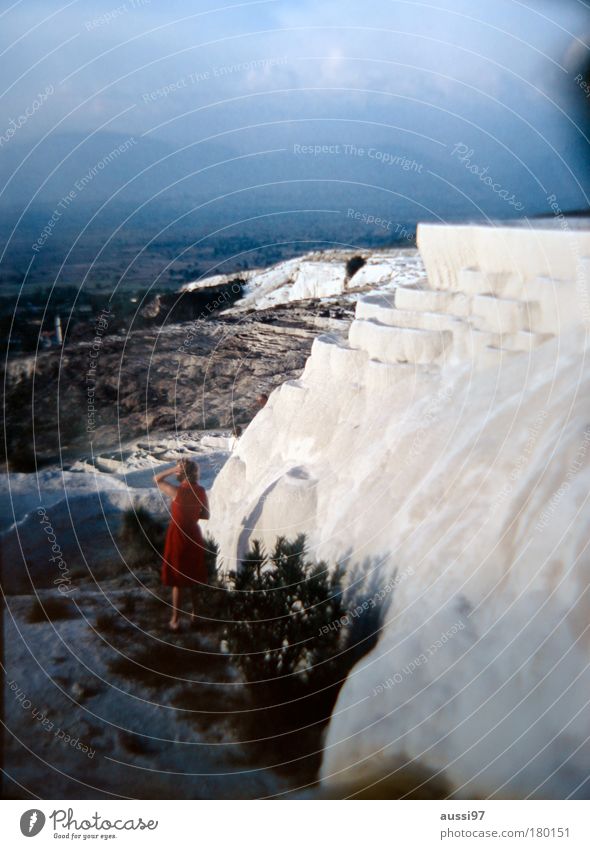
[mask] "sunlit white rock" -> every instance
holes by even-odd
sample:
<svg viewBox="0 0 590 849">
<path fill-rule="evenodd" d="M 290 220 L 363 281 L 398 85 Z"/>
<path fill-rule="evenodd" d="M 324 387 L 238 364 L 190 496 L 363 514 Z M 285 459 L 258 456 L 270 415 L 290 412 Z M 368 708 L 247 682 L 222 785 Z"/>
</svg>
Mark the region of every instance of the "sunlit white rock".
<svg viewBox="0 0 590 849">
<path fill-rule="evenodd" d="M 397 289 L 395 308 L 457 316 L 449 355 L 424 364 L 380 356 L 399 335 L 388 304 L 380 322 L 376 305 L 360 306 L 350 339 L 354 349 L 329 339 L 316 342 L 301 380 L 275 391 L 244 434 L 234 454 L 217 479 L 212 492 L 212 526 L 226 564 L 234 569 L 249 542 L 259 537 L 268 547 L 277 535 L 306 531 L 312 557 L 360 564 L 367 574 L 382 562 L 381 581 L 396 584 L 378 645 L 352 670 L 341 691 L 327 732 L 321 776 L 326 789 L 339 793 L 415 767 L 440 776 L 459 797 L 534 796 L 541 798 L 583 795 L 589 768 L 590 612 L 587 546 L 590 541 L 590 378 L 582 286 L 576 277 L 570 234 L 469 227 L 426 227 L 418 237 L 435 291 Z M 463 269 L 493 274 L 500 291 L 517 296 L 517 281 L 536 281 L 541 277 L 555 282 L 556 308 L 542 303 L 538 314 L 542 335 L 513 324 L 508 335 L 474 329 L 472 299 L 486 293 L 483 278 L 462 292 Z M 582 256 L 590 255 L 590 234 L 576 234 Z M 575 287 L 581 300 L 574 311 L 564 295 Z"/>
</svg>

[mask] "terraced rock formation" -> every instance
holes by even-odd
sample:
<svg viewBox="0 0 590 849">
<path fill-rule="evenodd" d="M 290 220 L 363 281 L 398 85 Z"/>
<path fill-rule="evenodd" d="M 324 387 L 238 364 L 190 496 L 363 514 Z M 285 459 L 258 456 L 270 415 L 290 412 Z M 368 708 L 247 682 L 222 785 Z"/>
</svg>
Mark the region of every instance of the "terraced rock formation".
<svg viewBox="0 0 590 849">
<path fill-rule="evenodd" d="M 306 532 L 316 558 L 353 565 L 369 578 L 377 568 L 392 601 L 377 647 L 353 669 L 339 696 L 326 741 L 322 773 L 325 787 L 339 794 L 396 781 L 407 772 L 442 778 L 457 797 L 583 797 L 590 752 L 588 741 L 588 545 L 590 541 L 590 380 L 586 363 L 590 317 L 590 232 L 498 227 L 449 227 L 429 225 L 419 228 L 418 241 L 427 276 L 414 286 L 360 299 L 347 342 L 329 337 L 317 338 L 301 378 L 284 383 L 255 418 L 215 482 L 212 494 L 212 527 L 227 565 L 233 567 L 253 538 L 269 547 L 277 536 Z"/>
</svg>

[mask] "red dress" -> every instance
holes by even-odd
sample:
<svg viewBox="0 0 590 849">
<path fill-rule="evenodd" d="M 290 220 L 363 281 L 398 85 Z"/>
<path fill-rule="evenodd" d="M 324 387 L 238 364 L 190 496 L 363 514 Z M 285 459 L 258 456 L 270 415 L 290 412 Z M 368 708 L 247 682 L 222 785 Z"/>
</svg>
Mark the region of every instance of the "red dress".
<svg viewBox="0 0 590 849">
<path fill-rule="evenodd" d="M 207 572 L 202 534 L 197 523 L 203 511 L 206 500 L 205 490 L 201 486 L 184 481 L 180 485 L 171 506 L 171 520 L 166 536 L 161 575 L 162 583 L 167 586 L 188 587 L 207 582 Z"/>
</svg>

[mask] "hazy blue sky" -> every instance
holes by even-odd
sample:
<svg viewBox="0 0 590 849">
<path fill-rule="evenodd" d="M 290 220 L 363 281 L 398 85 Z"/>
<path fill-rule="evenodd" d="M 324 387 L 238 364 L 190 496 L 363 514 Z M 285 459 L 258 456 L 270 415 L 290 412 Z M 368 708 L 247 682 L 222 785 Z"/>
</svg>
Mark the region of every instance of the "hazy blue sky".
<svg viewBox="0 0 590 849">
<path fill-rule="evenodd" d="M 247 96 L 263 89 L 340 87 L 384 90 L 409 97 L 476 98 L 478 89 L 491 97 L 536 96 L 536 90 L 553 95 L 554 85 L 566 81 L 566 54 L 574 39 L 588 34 L 588 7 L 574 0 L 547 2 L 436 0 L 430 3 L 382 0 L 308 2 L 304 0 L 258 0 L 244 3 L 141 0 L 55 3 L 50 0 L 23 0 L 2 10 L 0 77 L 8 90 L 2 99 L 4 115 L 15 113 L 48 81 L 59 90 L 30 130 L 37 133 L 74 108 L 67 127 L 87 129 L 129 107 L 134 109 L 112 126 L 123 130 L 153 127 L 157 121 L 226 97 Z M 192 74 L 205 74 L 209 69 L 211 76 L 146 106 L 141 95 Z M 285 62 L 251 71 L 227 71 L 227 65 L 265 59 Z M 372 108 L 370 93 L 359 95 L 357 108 Z M 215 77 L 215 67 L 227 73 Z"/>
<path fill-rule="evenodd" d="M 561 189 L 565 204 L 584 205 L 586 179 L 588 103 L 575 78 L 581 63 L 589 57 L 590 15 L 588 4 L 575 0 L 525 0 L 432 0 L 426 3 L 409 0 L 259 0 L 234 4 L 223 0 L 150 0 L 85 1 L 24 0 L 3 4 L 0 20 L 0 78 L 3 87 L 0 137 L 48 85 L 54 92 L 2 147 L 16 157 L 21 146 L 46 134 L 110 132 L 159 140 L 176 148 L 216 136 L 226 151 L 249 152 L 292 148 L 295 144 L 373 143 L 408 157 L 416 149 L 424 165 L 449 175 L 452 165 L 463 182 L 465 168 L 452 155 L 453 146 L 461 142 L 475 150 L 472 159 L 493 169 L 527 193 L 541 172 Z M 301 162 L 292 161 L 294 173 L 301 174 Z M 292 165 L 283 162 L 281 172 L 288 173 Z"/>
</svg>

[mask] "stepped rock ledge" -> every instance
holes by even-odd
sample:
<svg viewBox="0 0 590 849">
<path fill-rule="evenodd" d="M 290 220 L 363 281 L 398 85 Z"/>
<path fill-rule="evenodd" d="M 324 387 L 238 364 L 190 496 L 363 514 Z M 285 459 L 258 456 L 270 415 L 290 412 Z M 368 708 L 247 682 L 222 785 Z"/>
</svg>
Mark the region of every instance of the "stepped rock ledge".
<svg viewBox="0 0 590 849">
<path fill-rule="evenodd" d="M 586 797 L 589 771 L 590 539 L 590 373 L 587 362 L 590 315 L 590 232 L 543 228 L 421 225 L 417 239 L 427 278 L 359 299 L 347 342 L 325 335 L 316 339 L 301 378 L 282 383 L 252 422 L 212 487 L 212 527 L 226 568 L 232 568 L 251 540 L 258 538 L 268 547 L 277 536 L 306 532 L 311 554 L 332 564 L 340 561 L 377 575 L 390 600 L 376 647 L 354 667 L 342 688 L 327 731 L 321 775 L 325 791 L 338 794 L 419 771 L 440 778 L 457 798 Z"/>
</svg>

